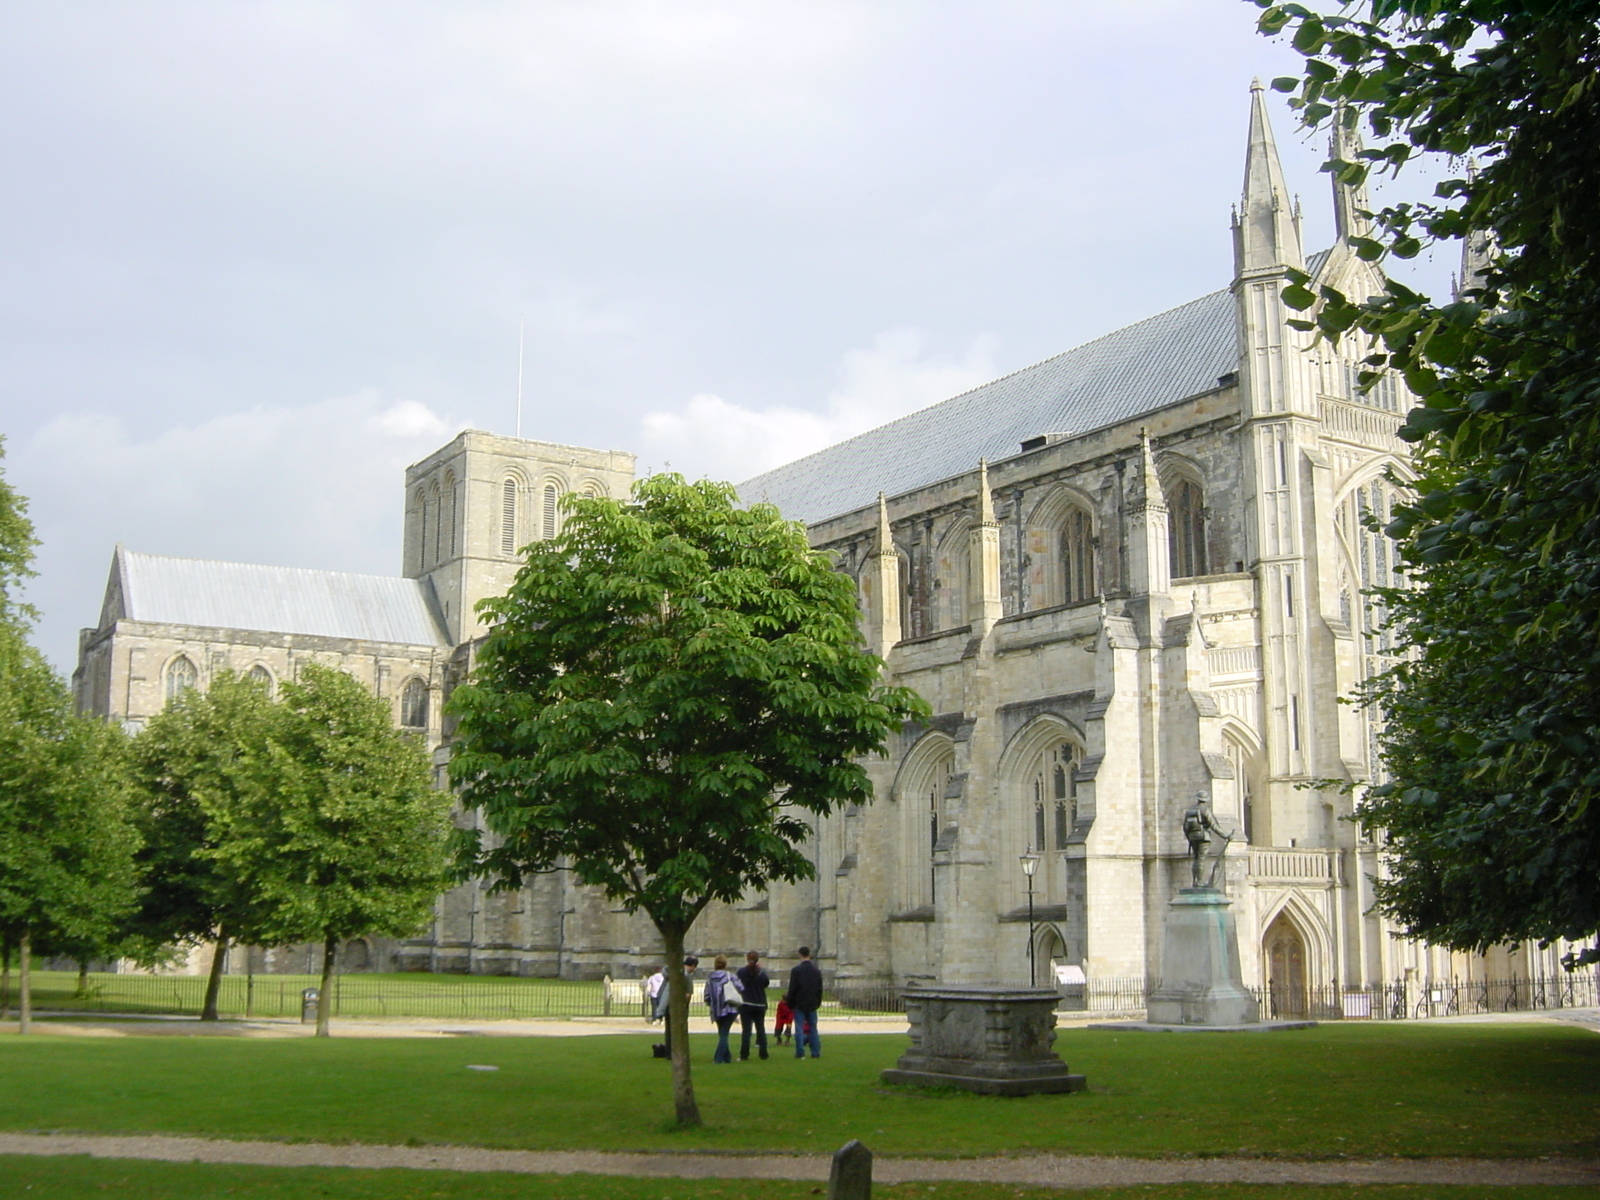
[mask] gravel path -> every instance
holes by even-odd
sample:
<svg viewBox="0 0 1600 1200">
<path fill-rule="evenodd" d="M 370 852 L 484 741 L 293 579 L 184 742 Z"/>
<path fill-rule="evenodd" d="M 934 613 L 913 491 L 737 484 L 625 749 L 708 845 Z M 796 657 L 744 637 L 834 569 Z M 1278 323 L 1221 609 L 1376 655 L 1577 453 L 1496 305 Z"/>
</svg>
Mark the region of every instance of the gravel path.
<svg viewBox="0 0 1600 1200">
<path fill-rule="evenodd" d="M 63 1155 L 274 1166 L 314 1166 L 566 1174 L 580 1173 L 648 1177 L 826 1180 L 830 1161 L 826 1156 L 749 1156 L 710 1154 L 638 1154 L 494 1150 L 465 1147 L 420 1147 L 231 1141 L 175 1137 L 0 1134 L 0 1154 Z M 1600 1162 L 1573 1160 L 1382 1159 L 1305 1162 L 1235 1159 L 1142 1160 L 1123 1157 L 1029 1157 L 949 1160 L 879 1159 L 873 1165 L 877 1182 L 981 1181 L 1077 1188 L 1196 1182 L 1238 1182 L 1271 1184 L 1600 1185 Z"/>
</svg>

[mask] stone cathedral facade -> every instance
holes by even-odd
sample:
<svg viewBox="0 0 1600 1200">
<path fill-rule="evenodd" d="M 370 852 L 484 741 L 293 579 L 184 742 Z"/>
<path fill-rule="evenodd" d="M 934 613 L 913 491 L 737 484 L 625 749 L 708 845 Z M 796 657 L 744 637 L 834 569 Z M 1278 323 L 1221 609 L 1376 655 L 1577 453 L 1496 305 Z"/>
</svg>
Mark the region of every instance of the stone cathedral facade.
<svg viewBox="0 0 1600 1200">
<path fill-rule="evenodd" d="M 1335 248 L 1307 255 L 1258 84 L 1252 91 L 1243 197 L 1233 219 L 1235 274 L 1220 290 L 743 483 L 744 499 L 773 502 L 858 582 L 864 634 L 894 680 L 920 691 L 935 714 L 869 764 L 877 802 L 819 823 L 813 843 L 818 878 L 706 912 L 691 939 L 712 952 L 758 948 L 781 959 L 806 942 L 840 981 L 1026 982 L 1031 963 L 1094 980 L 1160 978 L 1161 924 L 1169 897 L 1189 880 L 1180 813 L 1203 793 L 1232 838 L 1221 869 L 1238 918 L 1246 979 L 1288 990 L 1435 975 L 1550 971 L 1543 958 L 1470 965 L 1397 939 L 1369 910 L 1382 854 L 1350 817 L 1349 797 L 1313 781 L 1366 781 L 1374 771 L 1370 717 L 1339 700 L 1386 662 L 1388 647 L 1363 591 L 1395 580 L 1392 547 L 1366 521 L 1385 516 L 1408 465 L 1397 431 L 1410 400 L 1392 379 L 1360 391 L 1355 350 L 1331 348 L 1292 328 L 1281 297 L 1292 269 L 1358 296 L 1378 290 L 1380 278 L 1343 243 L 1361 228 L 1364 197 L 1335 185 Z M 505 589 L 526 542 L 555 533 L 561 492 L 622 496 L 632 479 L 632 456 L 466 432 L 407 472 L 403 579 L 150 558 L 118 550 L 99 626 L 84 632 L 77 686 L 81 706 L 135 725 L 223 666 L 277 680 L 309 658 L 349 669 L 395 705 L 396 722 L 427 737 L 442 771 L 450 741 L 440 704 L 469 670 L 479 637 L 472 602 Z M 556 873 L 515 894 L 462 886 L 441 899 L 432 929 L 407 944 L 351 947 L 352 965 L 585 977 L 639 975 L 660 953 L 651 927 Z M 1039 856 L 1032 880 L 1019 867 L 1025 852 Z"/>
</svg>

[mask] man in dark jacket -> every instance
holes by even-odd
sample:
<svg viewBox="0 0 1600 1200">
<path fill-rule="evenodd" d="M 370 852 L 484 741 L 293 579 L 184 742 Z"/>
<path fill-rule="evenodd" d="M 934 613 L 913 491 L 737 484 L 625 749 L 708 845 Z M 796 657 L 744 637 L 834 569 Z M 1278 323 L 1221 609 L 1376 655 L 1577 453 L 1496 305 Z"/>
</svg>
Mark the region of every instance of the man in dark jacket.
<svg viewBox="0 0 1600 1200">
<path fill-rule="evenodd" d="M 755 1034 L 759 1057 L 764 1060 L 769 1058 L 765 1025 L 766 1005 L 766 990 L 770 983 L 769 975 L 760 965 L 760 954 L 752 950 L 747 953 L 747 963 L 736 972 L 741 989 L 742 998 L 739 1013 L 741 1028 L 741 1040 L 740 1061 L 747 1061 L 750 1053 L 752 1029 Z"/>
<path fill-rule="evenodd" d="M 809 947 L 801 946 L 798 951 L 799 962 L 791 969 L 788 986 L 784 999 L 794 1014 L 796 1030 L 795 1043 L 795 1058 L 804 1058 L 806 1046 L 810 1045 L 813 1058 L 820 1057 L 820 1039 L 817 1026 L 817 1018 L 823 993 L 821 972 L 812 960 Z"/>
</svg>

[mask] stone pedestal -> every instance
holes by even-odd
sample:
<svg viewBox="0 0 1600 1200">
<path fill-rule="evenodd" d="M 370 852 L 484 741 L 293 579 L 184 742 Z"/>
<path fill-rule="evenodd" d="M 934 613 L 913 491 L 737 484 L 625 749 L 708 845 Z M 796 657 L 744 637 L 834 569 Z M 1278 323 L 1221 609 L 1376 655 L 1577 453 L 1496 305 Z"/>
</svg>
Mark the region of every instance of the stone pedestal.
<svg viewBox="0 0 1600 1200">
<path fill-rule="evenodd" d="M 1235 922 L 1227 895 L 1213 888 L 1185 888 L 1171 901 L 1166 925 L 1160 986 L 1151 994 L 1147 1006 L 1148 1022 L 1153 1025 L 1201 1026 L 1233 1026 L 1254 1024 L 1259 1021 L 1258 1002 L 1243 985 Z"/>
<path fill-rule="evenodd" d="M 885 1082 L 929 1086 L 948 1086 L 986 1094 L 1006 1095 L 1083 1091 L 1085 1077 L 1072 1074 L 1051 1048 L 1055 1038 L 1056 990 L 975 985 L 907 989 L 904 993 L 910 1029 L 910 1046 L 894 1068 L 881 1073 Z"/>
</svg>

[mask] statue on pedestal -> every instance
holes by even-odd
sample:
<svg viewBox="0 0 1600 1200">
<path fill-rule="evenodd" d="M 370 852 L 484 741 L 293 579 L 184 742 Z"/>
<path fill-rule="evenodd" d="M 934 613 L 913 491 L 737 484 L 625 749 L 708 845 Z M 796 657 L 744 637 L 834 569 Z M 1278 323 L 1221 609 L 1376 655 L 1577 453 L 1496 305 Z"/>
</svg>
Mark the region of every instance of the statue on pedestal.
<svg viewBox="0 0 1600 1200">
<path fill-rule="evenodd" d="M 1189 845 L 1192 881 L 1192 888 L 1215 888 L 1216 875 L 1224 854 L 1236 831 L 1224 834 L 1211 811 L 1209 797 L 1205 791 L 1196 793 L 1195 802 L 1183 813 L 1182 828 Z M 1204 852 L 1211 840 L 1212 832 L 1222 837 L 1222 844 L 1213 863 L 1209 878 L 1204 885 L 1201 878 Z"/>
</svg>

